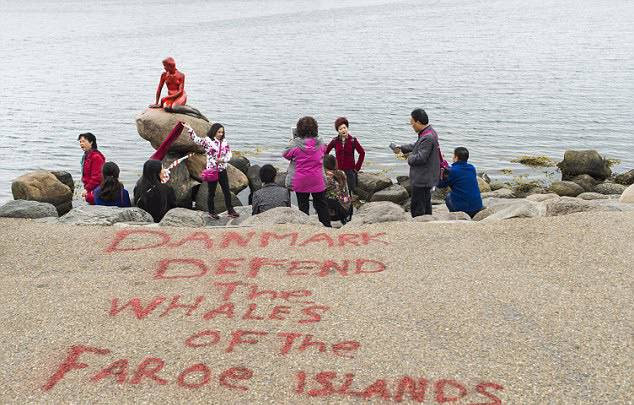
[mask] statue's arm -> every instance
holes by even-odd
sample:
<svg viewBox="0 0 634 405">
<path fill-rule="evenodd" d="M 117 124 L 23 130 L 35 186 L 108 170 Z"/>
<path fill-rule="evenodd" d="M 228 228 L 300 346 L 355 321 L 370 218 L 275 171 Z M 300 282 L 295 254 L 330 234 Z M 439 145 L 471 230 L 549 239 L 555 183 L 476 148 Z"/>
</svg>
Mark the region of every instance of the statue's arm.
<svg viewBox="0 0 634 405">
<path fill-rule="evenodd" d="M 156 94 L 156 100 L 155 104 L 158 105 L 159 103 L 160 96 L 162 91 L 162 88 L 165 82 L 165 74 L 164 72 L 161 76 L 160 80 Z"/>
</svg>

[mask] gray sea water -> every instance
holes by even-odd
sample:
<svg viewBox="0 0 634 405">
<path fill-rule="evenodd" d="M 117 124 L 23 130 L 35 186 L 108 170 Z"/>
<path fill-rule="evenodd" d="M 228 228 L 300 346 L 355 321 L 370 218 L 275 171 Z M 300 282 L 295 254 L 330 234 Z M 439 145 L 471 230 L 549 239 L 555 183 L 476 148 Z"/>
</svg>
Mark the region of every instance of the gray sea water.
<svg viewBox="0 0 634 405">
<path fill-rule="evenodd" d="M 79 132 L 93 131 L 106 158 L 120 164 L 124 184 L 131 189 L 152 149 L 136 132 L 134 117 L 152 102 L 162 69 L 161 60 L 171 55 L 185 76 L 189 103 L 226 127 L 227 139 L 234 150 L 249 151 L 253 163 L 271 162 L 285 169 L 280 152 L 299 116 L 316 116 L 322 137 L 334 137 L 333 121 L 338 115 L 349 117 L 351 134 L 358 137 L 367 152 L 365 171 L 384 171 L 393 177 L 407 172 L 406 162 L 396 160 L 386 146 L 390 141 L 403 142 L 416 137 L 408 123 L 409 113 L 414 107 L 424 107 L 441 137 L 441 147 L 448 156 L 455 146 L 466 146 L 471 152 L 471 162 L 494 177 L 508 177 L 507 168 L 518 174 L 536 174 L 510 161 L 520 155 L 544 155 L 560 161 L 566 149 L 596 149 L 609 158 L 620 159 L 616 172 L 634 168 L 634 2 L 630 0 L 421 0 L 415 1 L 359 0 L 259 0 L 163 1 L 31 0 L 19 2 L 0 0 L 0 47 L 3 57 L 0 115 L 3 130 L 0 145 L 0 202 L 11 198 L 10 182 L 22 173 L 36 169 L 69 170 L 79 182 L 81 151 L 76 140 Z"/>
</svg>

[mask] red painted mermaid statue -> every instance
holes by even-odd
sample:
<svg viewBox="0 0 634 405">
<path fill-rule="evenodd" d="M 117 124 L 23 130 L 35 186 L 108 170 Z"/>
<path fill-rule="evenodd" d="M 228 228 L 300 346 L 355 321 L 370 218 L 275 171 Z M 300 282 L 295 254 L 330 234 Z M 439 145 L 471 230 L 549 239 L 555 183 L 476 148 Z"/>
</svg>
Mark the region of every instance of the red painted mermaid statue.
<svg viewBox="0 0 634 405">
<path fill-rule="evenodd" d="M 162 61 L 165 71 L 162 73 L 156 94 L 156 100 L 155 104 L 150 105 L 150 108 L 164 108 L 164 111 L 184 114 L 209 121 L 199 110 L 190 106 L 186 105 L 187 99 L 187 94 L 184 89 L 185 81 L 185 75 L 181 72 L 177 70 L 174 59 L 170 57 Z M 162 89 L 165 84 L 168 90 L 168 95 L 160 99 Z"/>
</svg>

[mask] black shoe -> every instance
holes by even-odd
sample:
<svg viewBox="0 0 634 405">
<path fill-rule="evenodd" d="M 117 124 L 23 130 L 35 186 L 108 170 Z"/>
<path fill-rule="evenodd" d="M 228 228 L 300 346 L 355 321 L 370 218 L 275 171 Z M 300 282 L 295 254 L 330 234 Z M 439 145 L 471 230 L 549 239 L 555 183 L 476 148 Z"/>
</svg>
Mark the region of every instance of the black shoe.
<svg viewBox="0 0 634 405">
<path fill-rule="evenodd" d="M 240 215 L 235 211 L 233 210 L 228 212 L 227 216 L 233 218 L 238 218 Z"/>
<path fill-rule="evenodd" d="M 216 220 L 219 219 L 219 215 L 214 212 L 210 212 L 209 215 L 211 218 Z"/>
</svg>

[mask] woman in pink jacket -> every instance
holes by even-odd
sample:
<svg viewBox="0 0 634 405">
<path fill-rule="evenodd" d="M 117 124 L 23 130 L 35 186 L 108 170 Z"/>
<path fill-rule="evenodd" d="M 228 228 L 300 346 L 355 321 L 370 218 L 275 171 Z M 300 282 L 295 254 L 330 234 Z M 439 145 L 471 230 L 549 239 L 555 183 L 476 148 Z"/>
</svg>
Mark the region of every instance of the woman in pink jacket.
<svg viewBox="0 0 634 405">
<path fill-rule="evenodd" d="M 289 180 L 292 190 L 296 192 L 299 210 L 309 215 L 309 199 L 312 194 L 313 206 L 322 224 L 327 227 L 331 227 L 329 211 L 326 200 L 326 181 L 323 166 L 323 158 L 325 154 L 326 147 L 318 136 L 318 124 L 313 117 L 306 116 L 299 119 L 296 128 L 296 136 L 284 150 L 283 157 L 295 163 L 295 169 Z"/>
</svg>

